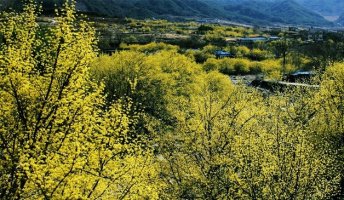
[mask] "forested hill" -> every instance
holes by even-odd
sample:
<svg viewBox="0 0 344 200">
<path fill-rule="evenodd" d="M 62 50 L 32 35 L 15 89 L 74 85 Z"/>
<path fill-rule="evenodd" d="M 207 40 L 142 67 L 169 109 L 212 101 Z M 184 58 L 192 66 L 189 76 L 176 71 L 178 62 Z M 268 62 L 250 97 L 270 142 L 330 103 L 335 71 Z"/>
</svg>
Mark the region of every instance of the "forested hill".
<svg viewBox="0 0 344 200">
<path fill-rule="evenodd" d="M 340 26 L 344 26 L 344 12 L 336 21 L 336 23 Z"/>
<path fill-rule="evenodd" d="M 232 2 L 224 4 L 224 9 L 230 13 L 235 13 L 234 17 L 237 17 L 233 20 L 248 21 L 252 20 L 253 22 L 261 24 L 266 23 L 268 24 L 271 23 L 294 24 L 311 25 L 327 26 L 331 24 L 318 14 L 303 7 L 294 0 L 273 1 L 253 0 L 246 0 L 236 1 L 232 0 Z"/>
<path fill-rule="evenodd" d="M 295 0 L 299 3 L 306 8 L 319 13 L 324 16 L 337 16 L 341 15 L 344 11 L 344 1 L 342 0 Z"/>
<path fill-rule="evenodd" d="M 316 26 L 331 26 L 332 24 L 316 13 L 305 8 L 293 0 L 80 0 L 76 2 L 78 10 L 89 14 L 110 17 L 121 17 L 146 18 L 153 17 L 158 18 L 181 17 L 210 18 L 216 18 L 223 19 L 255 25 L 280 24 L 309 25 Z M 51 13 L 54 9 L 54 5 L 59 5 L 64 0 L 43 0 L 45 13 Z M 2 8 L 19 5 L 19 0 L 3 0 Z"/>
<path fill-rule="evenodd" d="M 198 0 L 94 0 L 80 0 L 78 3 L 79 9 L 96 14 L 119 17 L 132 17 L 136 18 L 159 17 L 175 16 L 190 17 L 224 17 L 218 10 L 207 4 Z"/>
<path fill-rule="evenodd" d="M 130 17 L 137 18 L 160 17 L 174 16 L 189 17 L 202 17 L 225 18 L 225 14 L 220 12 L 219 10 L 208 4 L 200 0 L 77 0 L 77 9 L 82 12 L 85 12 L 92 15 L 96 15 L 110 17 Z M 55 5 L 62 5 L 63 0 L 43 0 L 43 5 L 45 13 L 49 14 L 54 11 Z M 20 4 L 21 0 L 0 0 L 0 2 L 3 1 L 2 9 L 12 7 L 18 8 Z"/>
</svg>

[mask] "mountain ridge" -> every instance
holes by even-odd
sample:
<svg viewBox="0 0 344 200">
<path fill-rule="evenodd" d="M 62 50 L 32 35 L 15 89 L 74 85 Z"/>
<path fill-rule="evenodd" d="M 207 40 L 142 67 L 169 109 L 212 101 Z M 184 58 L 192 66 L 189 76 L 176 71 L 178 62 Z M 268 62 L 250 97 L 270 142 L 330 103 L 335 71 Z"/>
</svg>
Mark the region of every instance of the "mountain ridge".
<svg viewBox="0 0 344 200">
<path fill-rule="evenodd" d="M 291 24 L 314 25 L 325 26 L 331 24 L 318 14 L 310 10 L 303 7 L 293 0 L 230 0 L 228 1 L 222 1 L 225 9 L 234 12 L 244 15 L 250 12 L 250 16 L 256 19 L 258 18 L 262 21 L 266 23 L 272 22 L 275 23 L 288 24 L 293 25 Z M 208 0 L 209 2 L 212 0 Z"/>
<path fill-rule="evenodd" d="M 344 1 L 342 0 L 296 0 L 298 3 L 304 7 L 316 12 L 322 15 L 323 16 L 340 16 L 344 11 Z"/>
<path fill-rule="evenodd" d="M 318 14 L 301 6 L 299 3 L 293 0 L 79 0 L 77 3 L 77 9 L 82 12 L 95 15 L 110 17 L 129 17 L 142 19 L 145 18 L 164 18 L 175 17 L 212 18 L 216 18 L 254 25 L 271 25 L 276 24 L 299 25 L 322 26 L 331 26 L 333 25 Z M 44 10 L 49 13 L 53 13 L 55 4 L 60 5 L 63 0 L 43 0 Z M 15 1 L 19 2 L 19 0 L 2 0 L 10 2 L 16 6 Z"/>
<path fill-rule="evenodd" d="M 341 14 L 337 20 L 336 19 L 335 23 L 341 26 L 344 26 L 344 13 L 342 14 Z"/>
</svg>

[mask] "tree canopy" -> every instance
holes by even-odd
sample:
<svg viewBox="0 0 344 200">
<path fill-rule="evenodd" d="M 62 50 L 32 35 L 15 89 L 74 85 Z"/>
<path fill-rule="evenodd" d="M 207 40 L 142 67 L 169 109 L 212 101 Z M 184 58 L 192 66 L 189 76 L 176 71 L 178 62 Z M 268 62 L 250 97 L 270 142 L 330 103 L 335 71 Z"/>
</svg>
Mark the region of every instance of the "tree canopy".
<svg viewBox="0 0 344 200">
<path fill-rule="evenodd" d="M 146 45 L 123 45 L 123 50 L 109 55 L 98 54 L 95 29 L 75 12 L 75 1 L 67 1 L 57 13 L 55 26 L 45 26 L 37 22 L 39 7 L 30 0 L 21 13 L 5 13 L 0 25 L 1 42 L 0 47 L 0 199 L 7 199 L 282 199 L 342 199 L 344 176 L 343 168 L 344 126 L 344 63 L 334 63 L 315 79 L 320 88 L 297 87 L 280 93 L 264 95 L 258 90 L 240 84 L 234 85 L 226 74 L 244 74 L 256 71 L 263 72 L 272 77 L 281 77 L 280 61 L 262 55 L 264 50 L 252 51 L 244 47 L 231 47 L 244 55 L 260 57 L 255 61 L 239 58 L 214 59 L 210 54 L 216 47 L 209 45 L 194 53 L 183 52 L 178 47 L 161 43 L 153 43 Z M 195 62 L 196 52 L 210 56 L 203 64 Z M 283 63 L 287 64 L 289 52 Z"/>
</svg>

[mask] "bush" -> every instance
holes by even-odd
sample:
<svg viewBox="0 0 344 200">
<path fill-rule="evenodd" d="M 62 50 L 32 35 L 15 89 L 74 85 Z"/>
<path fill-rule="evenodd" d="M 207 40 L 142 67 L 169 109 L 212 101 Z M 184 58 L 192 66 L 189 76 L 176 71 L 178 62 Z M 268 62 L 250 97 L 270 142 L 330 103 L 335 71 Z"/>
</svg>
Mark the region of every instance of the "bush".
<svg viewBox="0 0 344 200">
<path fill-rule="evenodd" d="M 250 73 L 255 74 L 257 74 L 262 72 L 263 64 L 260 62 L 251 62 L 249 67 L 250 69 Z"/>
<path fill-rule="evenodd" d="M 250 72 L 250 70 L 249 66 L 250 62 L 247 60 L 243 59 L 240 59 L 236 60 L 236 61 L 234 65 L 235 72 L 238 74 L 246 74 Z"/>
<path fill-rule="evenodd" d="M 282 75 L 282 68 L 280 62 L 277 60 L 266 60 L 262 62 L 262 71 L 266 76 L 267 78 L 272 79 L 278 80 L 281 79 Z"/>
<path fill-rule="evenodd" d="M 235 74 L 234 64 L 233 60 L 235 59 L 226 58 L 224 59 L 222 59 L 220 63 L 220 69 L 219 67 L 220 72 L 227 75 L 231 75 Z"/>
<path fill-rule="evenodd" d="M 269 58 L 272 57 L 268 51 L 258 49 L 254 49 L 250 52 L 250 56 L 249 57 L 253 60 L 261 61 Z"/>
<path fill-rule="evenodd" d="M 213 31 L 215 29 L 213 27 L 205 25 L 200 25 L 202 26 L 198 27 L 197 31 L 199 32 L 197 33 L 203 34 L 209 31 Z"/>
<path fill-rule="evenodd" d="M 190 52 L 194 59 L 197 63 L 202 63 L 206 62 L 209 58 L 214 58 L 215 56 L 213 54 L 204 52 L 199 50 L 195 50 L 195 51 Z"/>
<path fill-rule="evenodd" d="M 230 52 L 234 54 L 237 58 L 245 57 L 249 56 L 250 52 L 250 49 L 248 47 L 244 46 L 233 46 L 230 48 Z"/>
<path fill-rule="evenodd" d="M 131 50 L 139 52 L 148 54 L 152 54 L 157 52 L 165 50 L 168 51 L 172 51 L 176 52 L 180 49 L 178 48 L 180 47 L 163 43 L 157 43 L 153 42 L 145 45 L 121 45 L 121 48 L 127 50 Z"/>
<path fill-rule="evenodd" d="M 208 72 L 209 71 L 216 71 L 220 69 L 220 63 L 222 62 L 214 58 L 211 58 L 207 60 L 203 65 L 203 69 Z"/>
</svg>

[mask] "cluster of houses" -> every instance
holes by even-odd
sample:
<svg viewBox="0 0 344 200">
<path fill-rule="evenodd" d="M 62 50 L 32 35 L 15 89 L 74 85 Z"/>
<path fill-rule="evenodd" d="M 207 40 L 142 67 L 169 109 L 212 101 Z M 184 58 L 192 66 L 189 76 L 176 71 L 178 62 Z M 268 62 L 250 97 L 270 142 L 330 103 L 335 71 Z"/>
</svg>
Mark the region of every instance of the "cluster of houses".
<svg viewBox="0 0 344 200">
<path fill-rule="evenodd" d="M 317 74 L 313 71 L 307 71 L 299 70 L 291 74 L 286 75 L 282 81 L 266 80 L 259 78 L 261 79 L 256 79 L 252 81 L 249 85 L 249 86 L 254 87 L 266 93 L 267 92 L 273 92 L 271 93 L 277 92 L 281 92 L 285 91 L 289 89 L 298 88 L 308 88 L 319 89 L 320 85 L 314 85 L 312 84 L 312 80 L 316 75 Z"/>
<path fill-rule="evenodd" d="M 319 88 L 319 85 L 311 85 L 312 78 L 317 74 L 312 71 L 304 71 L 300 70 L 293 73 L 289 74 L 284 77 L 283 81 L 279 81 L 265 80 L 261 78 L 256 79 L 252 81 L 248 84 L 253 87 L 257 88 L 265 92 L 277 92 L 277 91 L 281 92 L 291 88 L 299 87 L 306 88 Z M 280 40 L 280 37 L 274 36 L 269 37 L 255 37 L 237 38 L 236 43 L 240 45 L 250 46 L 257 42 L 268 42 L 278 40 Z M 220 59 L 228 57 L 234 57 L 234 55 L 228 52 L 221 50 L 217 50 L 215 53 L 216 58 Z M 320 36 L 315 35 L 314 42 L 315 40 L 319 41 L 321 39 Z M 311 33 L 321 34 L 322 32 L 315 31 Z"/>
<path fill-rule="evenodd" d="M 269 37 L 251 37 L 239 38 L 237 41 L 238 44 L 241 45 L 251 45 L 257 42 L 268 42 L 278 40 L 281 38 L 276 36 L 271 36 Z"/>
<path fill-rule="evenodd" d="M 258 37 L 248 37 L 238 38 L 230 41 L 239 45 L 250 46 L 251 46 L 255 43 L 260 42 L 268 42 L 273 41 L 280 40 L 280 37 L 275 36 L 265 37 L 262 36 Z M 234 57 L 234 55 L 229 52 L 227 52 L 222 50 L 218 50 L 214 52 L 216 53 L 215 54 L 216 58 L 220 59 L 223 58 L 230 57 Z"/>
</svg>

